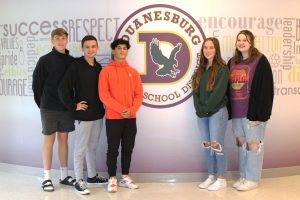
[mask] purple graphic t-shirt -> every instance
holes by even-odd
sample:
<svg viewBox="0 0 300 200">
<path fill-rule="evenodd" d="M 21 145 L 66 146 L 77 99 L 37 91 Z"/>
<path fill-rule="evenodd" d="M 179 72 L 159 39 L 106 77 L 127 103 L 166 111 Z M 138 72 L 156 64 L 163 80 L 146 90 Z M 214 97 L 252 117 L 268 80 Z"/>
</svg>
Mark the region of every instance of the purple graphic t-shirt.
<svg viewBox="0 0 300 200">
<path fill-rule="evenodd" d="M 230 95 L 232 118 L 244 118 L 247 116 L 249 99 L 250 95 L 251 85 L 255 70 L 258 62 L 261 56 L 258 56 L 257 58 L 250 63 L 246 63 L 242 61 L 241 63 L 237 64 L 235 64 L 232 60 L 230 64 L 231 65 L 230 70 Z"/>
</svg>

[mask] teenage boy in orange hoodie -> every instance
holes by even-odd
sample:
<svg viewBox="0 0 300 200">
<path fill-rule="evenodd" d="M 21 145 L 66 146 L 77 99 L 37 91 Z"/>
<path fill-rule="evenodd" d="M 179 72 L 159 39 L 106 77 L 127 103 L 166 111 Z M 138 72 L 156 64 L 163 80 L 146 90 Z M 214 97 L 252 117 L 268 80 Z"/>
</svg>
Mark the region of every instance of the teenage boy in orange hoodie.
<svg viewBox="0 0 300 200">
<path fill-rule="evenodd" d="M 108 145 L 107 158 L 108 173 L 110 178 L 107 188 L 107 192 L 117 192 L 117 180 L 116 175 L 118 151 L 121 142 L 121 159 L 122 177 L 119 181 L 118 185 L 121 187 L 126 187 L 132 189 L 137 189 L 140 187 L 128 176 L 130 167 L 132 151 L 133 151 L 137 129 L 136 122 L 136 113 L 142 104 L 143 96 L 143 90 L 140 76 L 138 72 L 127 63 L 126 59 L 130 46 L 129 41 L 122 39 L 117 39 L 111 43 L 111 47 L 114 58 L 109 65 L 102 69 L 100 75 L 98 89 L 99 87 L 99 97 L 106 107 L 106 129 Z"/>
</svg>

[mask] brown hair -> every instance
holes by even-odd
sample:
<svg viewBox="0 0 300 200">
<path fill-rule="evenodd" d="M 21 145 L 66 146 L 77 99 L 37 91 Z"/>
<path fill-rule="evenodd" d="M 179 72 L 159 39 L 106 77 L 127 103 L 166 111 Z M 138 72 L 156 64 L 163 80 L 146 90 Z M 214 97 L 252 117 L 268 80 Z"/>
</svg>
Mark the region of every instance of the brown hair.
<svg viewBox="0 0 300 200">
<path fill-rule="evenodd" d="M 253 34 L 253 33 L 248 30 L 242 30 L 237 34 L 236 39 L 235 45 L 236 45 L 239 35 L 243 34 L 244 36 L 245 34 L 246 38 L 250 45 L 249 52 L 249 58 L 246 59 L 246 62 L 249 63 L 253 61 L 260 53 L 258 49 L 255 46 L 254 42 L 255 38 Z M 238 64 L 238 63 L 242 62 L 243 58 L 241 52 L 239 51 L 237 47 L 236 47 L 233 58 L 234 63 Z"/>
<path fill-rule="evenodd" d="M 209 37 L 211 38 L 206 38 L 203 43 L 202 46 L 200 54 L 200 62 L 197 67 L 194 74 L 193 78 L 192 85 L 193 92 L 197 91 L 199 87 L 202 74 L 206 68 L 208 63 L 208 59 L 205 57 L 203 52 L 204 46 L 207 41 L 212 41 L 213 44 L 216 51 L 216 53 L 213 59 L 211 70 L 212 70 L 210 74 L 207 82 L 206 89 L 208 91 L 212 91 L 213 87 L 215 83 L 218 72 L 221 67 L 226 65 L 225 61 L 222 59 L 221 54 L 219 42 L 217 38 Z"/>
<path fill-rule="evenodd" d="M 58 28 L 54 29 L 51 33 L 51 39 L 53 39 L 55 35 L 62 36 L 62 35 L 66 35 L 66 37 L 68 37 L 68 33 L 66 32 L 67 31 L 62 28 Z"/>
</svg>

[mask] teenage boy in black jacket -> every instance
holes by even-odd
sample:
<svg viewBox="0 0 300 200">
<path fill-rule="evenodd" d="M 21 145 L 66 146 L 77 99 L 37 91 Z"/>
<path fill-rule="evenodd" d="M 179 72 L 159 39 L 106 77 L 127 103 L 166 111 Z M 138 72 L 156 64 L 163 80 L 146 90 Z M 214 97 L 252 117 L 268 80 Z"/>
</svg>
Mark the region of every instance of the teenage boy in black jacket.
<svg viewBox="0 0 300 200">
<path fill-rule="evenodd" d="M 78 130 L 75 135 L 74 158 L 74 169 L 76 180 L 75 189 L 78 193 L 86 195 L 91 193 L 88 188 L 87 188 L 83 178 L 83 166 L 84 158 L 86 158 L 88 176 L 87 183 L 99 184 L 100 183 L 106 183 L 107 179 L 98 176 L 96 169 L 96 149 L 99 142 L 100 134 L 102 127 L 102 119 L 105 113 L 103 105 L 99 98 L 98 89 L 98 80 L 99 74 L 102 68 L 100 64 L 96 61 L 95 57 L 98 50 L 98 44 L 96 38 L 91 35 L 87 35 L 81 40 L 81 45 L 84 56 L 78 58 L 71 64 L 64 77 L 59 87 L 59 95 L 61 100 L 68 109 L 72 111 L 76 120 L 78 120 Z"/>
<path fill-rule="evenodd" d="M 71 114 L 61 102 L 58 96 L 57 88 L 69 64 L 73 61 L 73 57 L 69 55 L 69 52 L 66 48 L 68 41 L 68 34 L 63 28 L 57 28 L 51 32 L 51 40 L 54 47 L 53 47 L 52 51 L 40 58 L 33 73 L 33 82 L 32 87 L 34 94 L 34 98 L 37 105 L 40 109 L 42 125 L 42 132 L 44 135 L 43 151 L 42 149 L 44 172 L 44 180 L 42 183 L 42 187 L 44 191 L 54 191 L 54 187 L 51 180 L 51 169 L 53 153 L 53 146 L 57 134 L 58 142 L 58 152 L 60 163 L 60 168 L 61 174 L 60 183 L 63 184 L 73 186 L 75 181 L 71 176 L 68 176 L 68 171 L 67 167 L 68 161 L 68 132 L 74 131 L 74 120 L 71 115 Z"/>
</svg>

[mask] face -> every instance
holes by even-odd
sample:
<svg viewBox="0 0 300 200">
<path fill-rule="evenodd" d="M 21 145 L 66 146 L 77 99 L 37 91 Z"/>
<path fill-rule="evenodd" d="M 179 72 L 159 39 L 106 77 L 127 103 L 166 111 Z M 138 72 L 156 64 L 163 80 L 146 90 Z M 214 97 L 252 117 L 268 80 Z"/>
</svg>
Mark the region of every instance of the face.
<svg viewBox="0 0 300 200">
<path fill-rule="evenodd" d="M 85 41 L 83 45 L 82 50 L 84 54 L 84 58 L 85 57 L 89 59 L 94 59 L 97 53 L 98 49 L 97 41 L 93 40 L 88 40 L 86 41 Z"/>
<path fill-rule="evenodd" d="M 249 49 L 250 49 L 251 45 L 247 39 L 246 35 L 242 34 L 240 34 L 240 36 L 239 34 L 237 38 L 236 45 L 237 49 L 242 53 L 248 53 Z"/>
<path fill-rule="evenodd" d="M 127 57 L 128 51 L 127 46 L 124 44 L 120 44 L 113 50 L 112 51 L 113 56 L 114 54 L 114 59 L 119 62 L 124 61 L 125 61 L 126 57 Z"/>
<path fill-rule="evenodd" d="M 216 50 L 212 41 L 211 40 L 207 40 L 204 44 L 203 51 L 203 53 L 206 59 L 208 59 L 209 62 L 212 62 L 214 58 L 214 57 L 216 54 Z"/>
<path fill-rule="evenodd" d="M 66 35 L 60 35 L 62 36 L 56 35 L 55 34 L 52 40 L 52 43 L 56 50 L 61 53 L 64 53 L 68 42 L 68 39 Z"/>
</svg>

